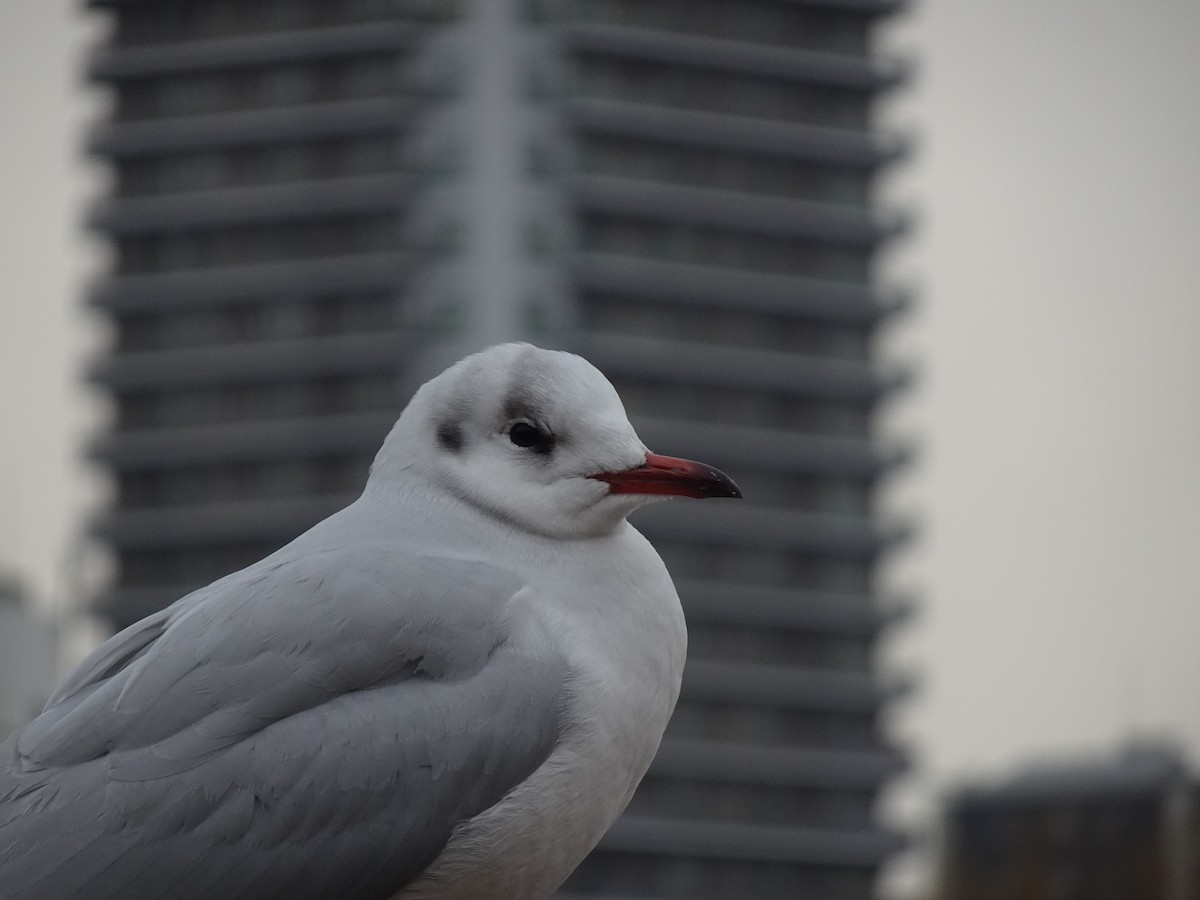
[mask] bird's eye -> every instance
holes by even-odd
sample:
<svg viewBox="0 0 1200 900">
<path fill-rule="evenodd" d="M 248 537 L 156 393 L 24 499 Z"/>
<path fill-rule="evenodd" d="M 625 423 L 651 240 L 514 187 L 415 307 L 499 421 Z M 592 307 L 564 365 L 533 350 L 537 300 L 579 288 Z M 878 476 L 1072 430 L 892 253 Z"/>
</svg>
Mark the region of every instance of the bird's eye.
<svg viewBox="0 0 1200 900">
<path fill-rule="evenodd" d="M 511 443 L 518 447 L 531 449 L 538 453 L 543 454 L 549 453 L 554 445 L 554 436 L 545 430 L 528 422 L 519 421 L 514 423 L 509 427 L 508 436 Z"/>
</svg>

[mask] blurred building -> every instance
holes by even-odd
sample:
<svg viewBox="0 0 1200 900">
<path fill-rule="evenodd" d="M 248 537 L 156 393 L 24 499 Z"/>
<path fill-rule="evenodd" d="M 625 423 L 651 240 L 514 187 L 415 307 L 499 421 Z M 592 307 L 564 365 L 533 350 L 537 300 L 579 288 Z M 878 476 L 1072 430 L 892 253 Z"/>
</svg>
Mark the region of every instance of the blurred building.
<svg viewBox="0 0 1200 900">
<path fill-rule="evenodd" d="M 873 564 L 892 539 L 871 516 L 875 483 L 899 458 L 871 442 L 874 407 L 898 383 L 871 364 L 872 334 L 899 302 L 872 287 L 875 251 L 895 229 L 871 208 L 872 179 L 900 148 L 870 129 L 871 102 L 899 73 L 871 55 L 871 31 L 899 0 L 90 0 L 112 20 L 111 36 L 91 60 L 91 77 L 112 89 L 112 115 L 93 132 L 91 150 L 110 161 L 115 185 L 92 219 L 114 244 L 115 266 L 89 298 L 115 325 L 116 345 L 93 373 L 116 401 L 116 423 L 94 450 L 118 481 L 117 503 L 98 527 L 117 559 L 119 578 L 99 605 L 116 626 L 125 625 L 196 587 L 259 558 L 358 495 L 374 452 L 414 386 L 464 352 L 514 337 L 580 350 L 610 375 L 646 443 L 665 452 L 704 459 L 732 471 L 751 500 L 714 509 L 666 503 L 639 518 L 676 575 L 691 624 L 691 654 L 682 700 L 659 758 L 628 813 L 565 889 L 579 898 L 864 898 L 895 841 L 874 823 L 877 789 L 902 763 L 881 741 L 877 717 L 888 696 L 873 673 L 873 644 L 889 618 L 872 592 Z"/>
<path fill-rule="evenodd" d="M 946 817 L 943 886 L 939 900 L 1193 900 L 1200 897 L 1198 787 L 1175 752 L 1159 748 L 1135 748 L 1112 760 L 1038 766 L 995 788 L 968 790 L 953 800 Z"/>
<path fill-rule="evenodd" d="M 18 580 L 0 572 L 0 742 L 17 727 L 31 720 L 43 707 L 53 686 L 56 663 L 56 643 L 53 623 L 35 613 L 25 601 Z"/>
</svg>

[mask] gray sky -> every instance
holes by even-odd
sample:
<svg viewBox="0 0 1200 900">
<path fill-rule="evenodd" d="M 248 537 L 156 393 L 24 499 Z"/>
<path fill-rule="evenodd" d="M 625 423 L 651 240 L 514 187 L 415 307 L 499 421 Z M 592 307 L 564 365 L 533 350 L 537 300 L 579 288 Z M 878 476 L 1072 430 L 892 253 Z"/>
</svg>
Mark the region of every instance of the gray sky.
<svg viewBox="0 0 1200 900">
<path fill-rule="evenodd" d="M 916 437 L 923 452 L 918 468 L 891 490 L 887 508 L 919 518 L 922 537 L 892 568 L 891 582 L 920 590 L 921 614 L 889 647 L 894 666 L 920 676 L 919 691 L 896 717 L 895 732 L 915 751 L 918 771 L 890 804 L 902 819 L 916 821 L 941 789 L 967 776 L 990 775 L 1051 751 L 1104 750 L 1131 733 L 1173 735 L 1195 757 L 1200 748 L 1198 584 L 1200 580 L 1200 277 L 1193 257 L 1200 244 L 1200 102 L 1199 5 L 1193 1 L 1011 0 L 1001 3 L 924 0 L 890 43 L 919 57 L 916 83 L 891 118 L 919 135 L 917 154 L 890 193 L 918 212 L 918 229 L 890 268 L 919 287 L 920 309 L 888 344 L 892 355 L 917 361 L 920 375 L 915 394 L 887 416 L 889 432 Z M 86 349 L 101 339 L 79 309 L 80 288 L 99 255 L 77 229 L 81 209 L 103 181 L 82 166 L 81 135 L 94 110 L 79 85 L 88 28 L 67 0 L 0 1 L 0 94 L 7 136 L 0 144 L 0 259 L 6 282 L 0 317 L 0 566 L 18 570 L 42 603 L 72 593 L 64 572 L 86 511 L 103 490 L 79 460 L 81 442 L 101 413 L 80 381 Z"/>
<path fill-rule="evenodd" d="M 0 298 L 0 569 L 16 570 L 37 601 L 44 603 L 69 591 L 66 581 L 69 560 L 75 556 L 84 512 L 95 503 L 101 486 L 80 461 L 82 443 L 100 414 L 96 396 L 82 385 L 87 348 L 97 342 L 97 324 L 81 312 L 80 297 L 86 274 L 97 265 L 98 248 L 84 237 L 79 224 L 86 202 L 100 190 L 96 170 L 86 168 L 81 150 L 84 128 L 97 107 L 82 89 L 82 53 L 89 40 L 85 19 L 68 0 L 0 0 L 0 114 L 5 136 L 0 142 L 0 263 L 5 287 Z"/>
</svg>

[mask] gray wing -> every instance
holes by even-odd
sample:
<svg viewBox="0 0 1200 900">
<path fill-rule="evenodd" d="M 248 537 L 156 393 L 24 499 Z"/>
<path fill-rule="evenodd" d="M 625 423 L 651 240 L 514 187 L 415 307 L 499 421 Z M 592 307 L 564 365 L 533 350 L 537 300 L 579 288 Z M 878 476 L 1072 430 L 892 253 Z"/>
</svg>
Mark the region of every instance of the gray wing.
<svg viewBox="0 0 1200 900">
<path fill-rule="evenodd" d="M 563 661 L 523 655 L 506 640 L 503 602 L 523 586 L 509 573 L 482 563 L 399 555 L 391 548 L 363 546 L 287 559 L 271 568 L 225 580 L 124 631 L 90 657 L 57 693 L 42 716 L 0 746 L 0 895 L 11 900 L 135 900 L 231 897 L 251 899 L 386 898 L 425 869 L 441 850 L 455 825 L 494 804 L 542 763 L 557 741 L 567 672 Z"/>
</svg>

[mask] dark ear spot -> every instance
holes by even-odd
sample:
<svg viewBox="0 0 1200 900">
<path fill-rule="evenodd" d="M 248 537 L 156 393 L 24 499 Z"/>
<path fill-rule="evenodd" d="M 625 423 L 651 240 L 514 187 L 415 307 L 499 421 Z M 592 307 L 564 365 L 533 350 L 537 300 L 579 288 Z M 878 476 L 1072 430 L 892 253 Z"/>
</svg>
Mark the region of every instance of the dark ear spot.
<svg viewBox="0 0 1200 900">
<path fill-rule="evenodd" d="M 462 450 L 464 443 L 462 429 L 455 423 L 448 421 L 444 421 L 438 425 L 436 432 L 438 444 L 447 451 L 458 452 Z"/>
</svg>

